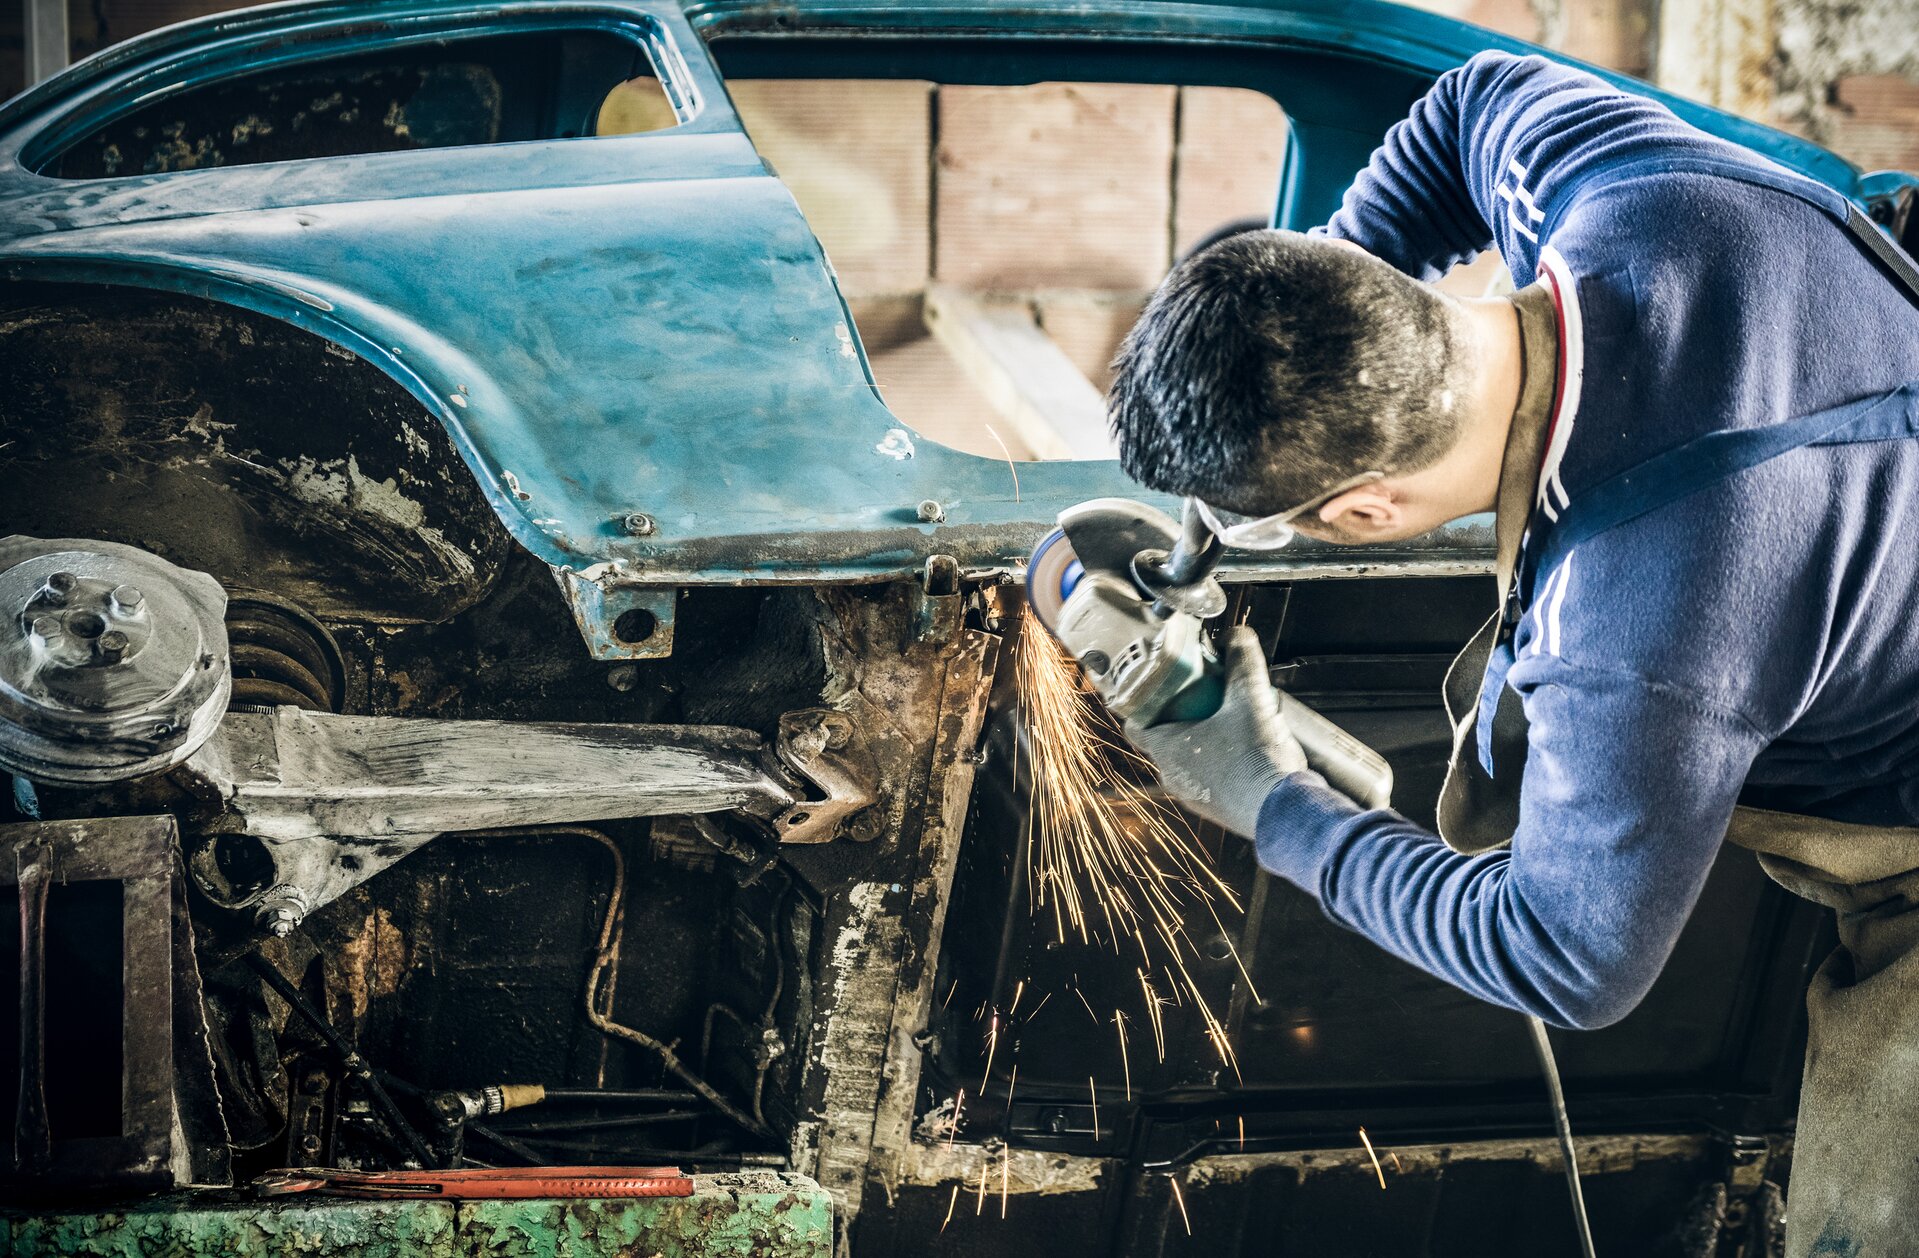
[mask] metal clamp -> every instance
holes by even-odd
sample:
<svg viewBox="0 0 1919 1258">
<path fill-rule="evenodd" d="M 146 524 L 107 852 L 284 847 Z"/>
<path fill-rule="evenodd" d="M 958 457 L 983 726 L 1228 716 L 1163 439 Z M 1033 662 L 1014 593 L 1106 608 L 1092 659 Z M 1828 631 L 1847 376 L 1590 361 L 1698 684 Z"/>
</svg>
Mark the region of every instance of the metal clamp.
<svg viewBox="0 0 1919 1258">
<path fill-rule="evenodd" d="M 847 714 L 833 709 L 804 709 L 782 715 L 775 749 L 784 765 L 824 793 L 824 798 L 797 802 L 773 819 L 774 831 L 784 843 L 822 843 L 835 837 L 843 821 L 876 802 L 875 769 Z"/>
</svg>

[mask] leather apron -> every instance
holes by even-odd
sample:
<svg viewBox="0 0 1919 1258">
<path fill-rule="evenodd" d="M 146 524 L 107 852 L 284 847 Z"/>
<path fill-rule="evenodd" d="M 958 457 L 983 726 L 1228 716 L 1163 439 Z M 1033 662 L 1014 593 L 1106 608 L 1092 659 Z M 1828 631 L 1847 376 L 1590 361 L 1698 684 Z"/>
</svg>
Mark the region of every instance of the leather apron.
<svg viewBox="0 0 1919 1258">
<path fill-rule="evenodd" d="M 1735 810 L 1726 838 L 1756 852 L 1764 870 L 1788 890 L 1837 911 L 1840 945 L 1815 976 L 1808 993 L 1809 1040 L 1787 1207 L 1787 1258 L 1919 1256 L 1919 827 L 1868 827 L 1741 806 Z M 1498 610 L 1455 660 L 1443 686 L 1455 739 L 1438 809 L 1439 833 L 1454 849 L 1471 854 L 1506 844 L 1517 830 L 1528 729 L 1522 701 L 1505 682 L 1517 626 L 1533 582 L 1585 540 L 1786 452 L 1807 445 L 1910 439 L 1919 436 L 1919 383 L 1763 429 L 1736 429 L 1706 434 L 1582 493 L 1556 521 L 1531 534 L 1557 363 L 1550 294 L 1537 283 L 1516 295 L 1525 359 L 1521 396 L 1502 465 L 1495 521 Z M 1919 269 L 1854 208 L 1842 223 L 1885 274 L 1919 305 Z M 1786 191 L 1838 218 L 1835 208 L 1807 194 L 1798 178 L 1728 163 L 1667 161 L 1661 170 L 1702 170 Z"/>
</svg>

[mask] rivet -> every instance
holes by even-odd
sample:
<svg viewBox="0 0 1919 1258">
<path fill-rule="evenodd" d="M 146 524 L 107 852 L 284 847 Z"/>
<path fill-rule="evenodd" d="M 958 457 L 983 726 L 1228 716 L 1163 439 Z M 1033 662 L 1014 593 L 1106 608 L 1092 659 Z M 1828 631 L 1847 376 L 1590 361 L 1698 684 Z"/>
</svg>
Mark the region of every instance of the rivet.
<svg viewBox="0 0 1919 1258">
<path fill-rule="evenodd" d="M 931 498 L 920 502 L 917 508 L 917 517 L 921 522 L 934 523 L 944 522 L 945 512 L 941 503 Z"/>
<path fill-rule="evenodd" d="M 631 512 L 620 517 L 619 524 L 623 531 L 630 536 L 640 537 L 651 536 L 657 531 L 657 524 L 653 517 L 643 512 Z"/>
</svg>

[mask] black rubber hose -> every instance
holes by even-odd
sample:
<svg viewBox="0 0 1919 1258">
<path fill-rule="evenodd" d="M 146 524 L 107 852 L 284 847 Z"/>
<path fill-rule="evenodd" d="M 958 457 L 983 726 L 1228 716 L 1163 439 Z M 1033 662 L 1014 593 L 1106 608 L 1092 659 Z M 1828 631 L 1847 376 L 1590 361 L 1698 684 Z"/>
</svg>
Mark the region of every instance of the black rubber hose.
<svg viewBox="0 0 1919 1258">
<path fill-rule="evenodd" d="M 1561 1080 L 1546 1026 L 1539 1018 L 1529 1016 L 1527 1020 L 1534 1045 L 1548 1089 L 1558 1141 L 1562 1152 L 1576 1229 L 1584 1258 L 1596 1258 L 1590 1225 L 1583 1197 L 1583 1192 Z"/>
</svg>

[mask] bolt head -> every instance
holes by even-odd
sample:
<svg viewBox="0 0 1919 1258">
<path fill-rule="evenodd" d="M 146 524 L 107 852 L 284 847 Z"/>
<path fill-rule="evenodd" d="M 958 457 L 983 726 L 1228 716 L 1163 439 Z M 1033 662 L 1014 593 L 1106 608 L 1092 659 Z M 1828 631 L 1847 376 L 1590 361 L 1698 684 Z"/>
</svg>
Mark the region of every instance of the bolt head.
<svg viewBox="0 0 1919 1258">
<path fill-rule="evenodd" d="M 116 662 L 123 658 L 130 645 L 127 635 L 117 630 L 109 630 L 97 639 L 96 648 L 98 655 L 105 660 Z"/>
<path fill-rule="evenodd" d="M 280 906 L 267 911 L 259 921 L 259 925 L 272 935 L 283 938 L 289 935 L 299 921 L 299 915 L 290 907 Z"/>
<path fill-rule="evenodd" d="M 31 622 L 31 629 L 34 635 L 45 641 L 50 641 L 62 633 L 62 625 L 59 619 L 53 616 L 41 615 L 33 618 Z"/>
<path fill-rule="evenodd" d="M 78 578 L 72 573 L 60 571 L 49 575 L 42 590 L 42 596 L 45 601 L 55 606 L 60 606 L 66 603 L 69 596 L 78 584 Z"/>
<path fill-rule="evenodd" d="M 144 593 L 134 585 L 125 584 L 115 587 L 110 596 L 115 608 L 124 614 L 136 614 L 145 603 Z"/>
<path fill-rule="evenodd" d="M 632 664 L 619 664 L 608 669 L 606 681 L 610 688 L 622 693 L 630 692 L 638 686 L 640 675 L 638 667 Z"/>
<path fill-rule="evenodd" d="M 620 526 L 627 535 L 637 537 L 652 536 L 657 530 L 657 524 L 653 517 L 643 512 L 634 512 L 623 515 L 619 520 Z"/>
<path fill-rule="evenodd" d="M 936 523 L 943 522 L 945 518 L 945 512 L 942 504 L 932 498 L 919 502 L 917 509 L 917 517 L 921 522 Z"/>
</svg>

